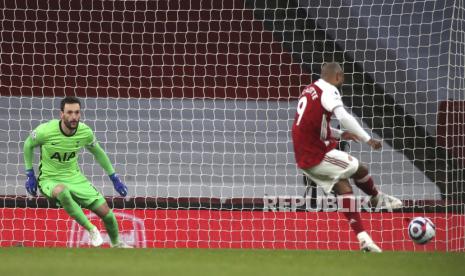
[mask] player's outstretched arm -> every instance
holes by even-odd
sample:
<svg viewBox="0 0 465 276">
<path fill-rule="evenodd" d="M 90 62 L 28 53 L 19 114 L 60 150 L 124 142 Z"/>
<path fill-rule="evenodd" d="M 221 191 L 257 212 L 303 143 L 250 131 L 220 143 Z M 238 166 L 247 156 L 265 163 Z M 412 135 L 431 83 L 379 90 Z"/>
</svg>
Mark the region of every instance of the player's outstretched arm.
<svg viewBox="0 0 465 276">
<path fill-rule="evenodd" d="M 344 131 L 341 135 L 341 139 L 343 140 L 347 140 L 347 141 L 351 140 L 356 142 L 360 142 L 361 140 L 361 138 L 357 135 L 349 131 Z"/>
<path fill-rule="evenodd" d="M 381 141 L 371 138 L 368 133 L 364 130 L 354 117 L 347 112 L 343 106 L 339 106 L 334 109 L 334 113 L 336 117 L 339 121 L 343 127 L 349 131 L 351 135 L 346 135 L 346 138 L 354 139 L 358 139 L 365 142 L 369 145 L 374 149 L 381 149 L 382 145 Z M 345 139 L 343 134 L 341 138 Z"/>
<path fill-rule="evenodd" d="M 97 161 L 109 176 L 111 180 L 113 183 L 115 189 L 122 197 L 126 196 L 128 191 L 127 186 L 123 183 L 115 172 L 115 171 L 108 156 L 100 146 L 98 143 L 96 143 L 92 145 L 87 147 L 87 148 L 94 156 Z"/>
<path fill-rule="evenodd" d="M 351 140 L 356 142 L 360 142 L 361 140 L 361 138 L 357 135 L 349 131 L 342 131 L 342 130 L 331 127 L 330 129 L 331 129 L 332 136 L 337 139 L 349 141 Z"/>
<path fill-rule="evenodd" d="M 23 151 L 23 155 L 24 159 L 27 178 L 27 180 L 25 184 L 25 187 L 28 193 L 33 196 L 37 196 L 37 187 L 38 183 L 34 173 L 33 167 L 33 163 L 34 149 L 36 145 L 33 140 L 29 135 L 25 142 L 24 141 Z"/>
<path fill-rule="evenodd" d="M 372 139 L 374 138 L 370 139 L 367 143 L 369 145 L 374 149 L 376 150 L 381 148 L 382 146 L 382 142 L 376 139 Z"/>
</svg>

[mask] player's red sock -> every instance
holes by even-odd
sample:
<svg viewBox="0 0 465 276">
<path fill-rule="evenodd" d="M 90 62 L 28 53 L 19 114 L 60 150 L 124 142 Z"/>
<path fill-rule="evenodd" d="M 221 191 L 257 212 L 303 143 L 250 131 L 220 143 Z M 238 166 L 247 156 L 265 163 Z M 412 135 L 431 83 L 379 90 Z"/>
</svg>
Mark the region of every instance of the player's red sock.
<svg viewBox="0 0 465 276">
<path fill-rule="evenodd" d="M 355 185 L 365 193 L 368 195 L 373 196 L 379 195 L 378 194 L 379 192 L 374 184 L 372 177 L 368 174 L 366 176 L 360 179 L 356 179 L 355 181 Z"/>
<path fill-rule="evenodd" d="M 356 235 L 361 232 L 365 231 L 361 220 L 360 213 L 355 210 L 353 210 L 356 206 L 356 202 L 351 203 L 353 202 L 351 201 L 355 201 L 355 200 L 352 193 L 342 194 L 342 207 L 346 210 L 350 210 L 347 212 L 343 212 L 351 228 L 352 228 Z"/>
</svg>

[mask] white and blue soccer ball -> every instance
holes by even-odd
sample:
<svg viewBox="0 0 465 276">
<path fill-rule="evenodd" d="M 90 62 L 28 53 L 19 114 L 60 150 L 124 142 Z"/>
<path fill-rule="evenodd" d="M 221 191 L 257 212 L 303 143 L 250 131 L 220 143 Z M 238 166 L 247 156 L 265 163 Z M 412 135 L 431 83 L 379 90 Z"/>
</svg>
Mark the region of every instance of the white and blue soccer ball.
<svg viewBox="0 0 465 276">
<path fill-rule="evenodd" d="M 408 228 L 408 232 L 409 236 L 415 243 L 420 244 L 425 244 L 431 240 L 432 239 L 433 239 L 436 233 L 435 226 L 430 219 L 429 219 L 425 217 L 414 217 L 410 222 Z"/>
</svg>

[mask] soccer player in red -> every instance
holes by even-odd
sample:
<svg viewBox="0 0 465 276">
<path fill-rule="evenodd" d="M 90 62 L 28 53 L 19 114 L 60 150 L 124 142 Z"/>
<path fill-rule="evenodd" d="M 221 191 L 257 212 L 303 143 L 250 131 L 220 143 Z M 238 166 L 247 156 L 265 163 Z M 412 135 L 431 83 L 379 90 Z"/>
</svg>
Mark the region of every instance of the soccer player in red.
<svg viewBox="0 0 465 276">
<path fill-rule="evenodd" d="M 382 252 L 364 229 L 359 212 L 349 209 L 354 199 L 349 179 L 353 179 L 357 187 L 371 197 L 371 204 L 378 207 L 382 203 L 384 208 L 395 209 L 402 207 L 402 202 L 397 198 L 381 193 L 376 187 L 366 165 L 362 164 L 354 157 L 345 152 L 336 149 L 337 139 L 360 141 L 367 143 L 371 148 L 376 150 L 382 148 L 382 143 L 378 140 L 371 138 L 367 132 L 363 129 L 353 116 L 348 113 L 344 108 L 339 90 L 344 81 L 344 74 L 341 67 L 338 63 L 328 63 L 323 65 L 320 79 L 309 85 L 304 89 L 298 102 L 296 114 L 292 129 L 292 136 L 296 161 L 299 168 L 313 181 L 327 193 L 333 192 L 337 195 L 342 197 L 342 207 L 346 210 L 344 214 L 358 239 L 362 250 L 372 252 Z M 346 131 L 335 129 L 330 126 L 330 121 L 333 113 Z"/>
</svg>

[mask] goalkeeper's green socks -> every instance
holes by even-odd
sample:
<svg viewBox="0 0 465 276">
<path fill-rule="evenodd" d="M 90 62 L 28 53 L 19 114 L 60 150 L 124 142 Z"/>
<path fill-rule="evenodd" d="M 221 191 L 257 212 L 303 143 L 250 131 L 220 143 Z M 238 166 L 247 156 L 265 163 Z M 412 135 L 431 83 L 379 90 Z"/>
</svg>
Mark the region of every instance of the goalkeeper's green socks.
<svg viewBox="0 0 465 276">
<path fill-rule="evenodd" d="M 74 218 L 77 223 L 85 228 L 85 229 L 90 230 L 95 227 L 88 219 L 81 208 L 74 200 L 71 195 L 69 190 L 66 187 L 57 197 L 58 200 L 67 213 L 73 218 Z"/>
<path fill-rule="evenodd" d="M 112 245 L 117 245 L 119 242 L 119 233 L 118 224 L 115 216 L 111 209 L 110 210 L 103 218 L 103 221 L 105 225 L 105 227 L 110 238 Z"/>
</svg>

